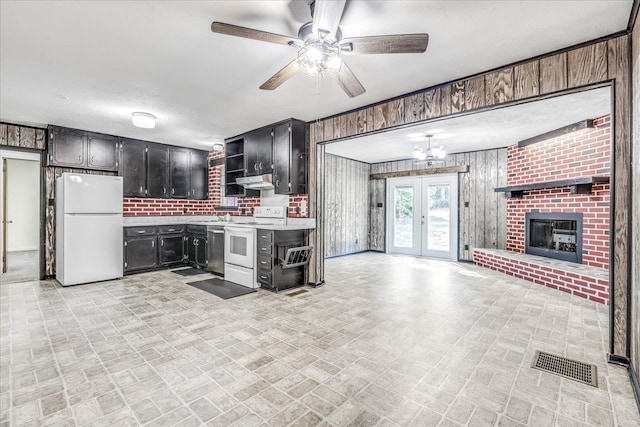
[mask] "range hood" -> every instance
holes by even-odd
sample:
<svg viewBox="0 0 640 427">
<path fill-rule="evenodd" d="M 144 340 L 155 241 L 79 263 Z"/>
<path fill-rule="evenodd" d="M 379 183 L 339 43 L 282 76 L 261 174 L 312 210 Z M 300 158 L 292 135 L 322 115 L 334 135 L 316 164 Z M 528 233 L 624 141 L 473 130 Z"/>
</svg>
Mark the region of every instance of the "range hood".
<svg viewBox="0 0 640 427">
<path fill-rule="evenodd" d="M 236 179 L 236 184 L 243 186 L 245 189 L 262 190 L 270 190 L 274 189 L 272 181 L 272 174 L 264 174 L 264 175 L 245 177 L 241 177 Z"/>
</svg>

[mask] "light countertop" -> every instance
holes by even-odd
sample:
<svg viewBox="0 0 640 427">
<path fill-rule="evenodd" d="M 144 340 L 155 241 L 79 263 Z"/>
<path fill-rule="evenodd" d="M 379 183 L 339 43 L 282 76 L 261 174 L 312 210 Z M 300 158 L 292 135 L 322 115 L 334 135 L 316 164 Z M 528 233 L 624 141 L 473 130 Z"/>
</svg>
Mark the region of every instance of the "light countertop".
<svg viewBox="0 0 640 427">
<path fill-rule="evenodd" d="M 290 230 L 315 229 L 316 225 L 315 219 L 311 218 L 287 218 L 287 225 L 259 224 L 255 224 L 253 217 L 232 217 L 232 222 L 226 222 L 216 216 L 150 216 L 146 217 L 123 217 L 123 227 L 148 226 L 173 225 L 201 225 L 205 226 L 209 225 L 236 226 L 244 228 L 250 228 L 274 230 Z"/>
</svg>

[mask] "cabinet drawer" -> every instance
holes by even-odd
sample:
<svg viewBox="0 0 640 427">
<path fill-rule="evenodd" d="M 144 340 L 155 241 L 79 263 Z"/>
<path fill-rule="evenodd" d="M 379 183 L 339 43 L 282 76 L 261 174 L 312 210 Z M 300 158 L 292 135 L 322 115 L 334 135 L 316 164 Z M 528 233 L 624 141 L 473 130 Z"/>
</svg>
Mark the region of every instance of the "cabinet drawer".
<svg viewBox="0 0 640 427">
<path fill-rule="evenodd" d="M 206 236 L 207 231 L 206 226 L 194 225 L 187 225 L 186 229 L 188 233 L 197 234 L 201 234 L 205 236 Z"/>
<path fill-rule="evenodd" d="M 272 244 L 268 243 L 269 244 L 258 242 L 257 247 L 257 252 L 258 256 L 264 256 L 271 257 L 272 253 Z"/>
<path fill-rule="evenodd" d="M 257 230 L 257 238 L 258 244 L 271 244 L 273 241 L 273 231 L 269 230 Z"/>
<path fill-rule="evenodd" d="M 258 256 L 257 261 L 257 265 L 258 269 L 261 269 L 267 271 L 271 271 L 273 267 L 273 259 L 272 257 L 262 256 Z"/>
<path fill-rule="evenodd" d="M 155 235 L 157 232 L 157 228 L 152 226 L 147 226 L 143 227 L 125 227 L 124 232 L 126 237 L 127 236 L 134 236 Z"/>
<path fill-rule="evenodd" d="M 270 286 L 272 285 L 272 277 L 271 272 L 266 271 L 262 270 L 258 270 L 257 279 L 257 281 L 263 284 Z"/>
<path fill-rule="evenodd" d="M 185 229 L 185 225 L 168 225 L 166 226 L 159 226 L 158 229 L 158 233 L 161 234 L 166 234 L 183 233 Z"/>
</svg>

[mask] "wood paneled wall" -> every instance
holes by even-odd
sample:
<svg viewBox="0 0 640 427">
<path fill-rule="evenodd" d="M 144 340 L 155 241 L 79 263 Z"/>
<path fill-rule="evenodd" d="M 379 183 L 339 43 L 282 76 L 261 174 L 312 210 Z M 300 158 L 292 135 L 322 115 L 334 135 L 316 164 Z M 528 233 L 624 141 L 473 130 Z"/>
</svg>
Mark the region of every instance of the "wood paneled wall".
<svg viewBox="0 0 640 427">
<path fill-rule="evenodd" d="M 469 172 L 458 174 L 459 180 L 459 259 L 471 261 L 473 248 L 477 247 L 506 249 L 506 199 L 503 193 L 495 193 L 494 188 L 507 185 L 506 165 L 507 153 L 506 148 L 453 154 L 448 155 L 444 166 L 469 166 Z M 370 199 L 372 203 L 371 212 L 370 242 L 374 243 L 383 242 L 383 247 L 372 245 L 371 250 L 384 250 L 385 228 L 384 209 L 377 208 L 375 203 L 381 201 L 386 204 L 385 194 L 386 180 L 372 180 Z M 371 173 L 393 172 L 418 169 L 412 160 L 379 163 L 371 165 Z"/>
<path fill-rule="evenodd" d="M 46 129 L 42 129 L 22 126 L 4 123 L 0 123 L 0 145 L 4 146 L 42 150 L 46 150 Z"/>
<path fill-rule="evenodd" d="M 55 180 L 65 172 L 99 175 L 116 175 L 116 172 L 108 172 L 66 168 L 54 167 L 46 167 L 45 170 L 45 276 L 51 276 L 55 275 L 55 268 L 56 264 L 55 251 L 56 212 L 55 208 L 56 190 Z"/>
<path fill-rule="evenodd" d="M 468 113 L 495 106 L 501 106 L 520 101 L 592 86 L 612 83 L 615 91 L 614 119 L 615 173 L 612 184 L 615 191 L 613 206 L 615 214 L 612 274 L 613 318 L 612 327 L 614 332 L 611 352 L 620 355 L 628 354 L 628 321 L 627 314 L 628 302 L 629 265 L 631 176 L 630 97 L 629 35 L 626 34 L 589 43 L 453 82 L 428 88 L 422 91 L 335 116 L 315 121 L 310 124 L 311 145 L 429 120 L 462 113 Z M 321 200 L 316 201 L 316 219 L 324 208 Z M 318 157 L 312 173 L 322 168 L 323 158 Z M 317 276 L 323 279 L 323 268 L 316 269 Z"/>
<path fill-rule="evenodd" d="M 349 254 L 368 250 L 369 222 L 369 185 L 370 165 L 365 163 L 330 154 L 325 154 L 324 192 L 325 208 L 325 223 L 324 236 L 326 257 Z"/>
<path fill-rule="evenodd" d="M 640 18 L 637 17 L 632 35 L 632 74 L 633 94 L 632 98 L 633 146 L 633 181 L 632 204 L 633 208 L 632 215 L 632 240 L 633 244 L 631 265 L 632 273 L 631 294 L 633 298 L 631 302 L 631 344 L 630 355 L 635 368 L 638 382 L 640 382 Z"/>
</svg>

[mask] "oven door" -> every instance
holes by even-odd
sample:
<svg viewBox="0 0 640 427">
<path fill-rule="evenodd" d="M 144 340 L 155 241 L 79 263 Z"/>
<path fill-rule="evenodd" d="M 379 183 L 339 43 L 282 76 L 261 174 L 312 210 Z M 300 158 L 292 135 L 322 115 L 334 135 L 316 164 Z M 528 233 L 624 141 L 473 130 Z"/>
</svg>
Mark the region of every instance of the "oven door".
<svg viewBox="0 0 640 427">
<path fill-rule="evenodd" d="M 239 228 L 227 226 L 225 229 L 225 243 L 224 247 L 225 259 L 225 263 L 232 264 L 252 269 L 254 268 L 256 230 L 251 228 Z"/>
</svg>

